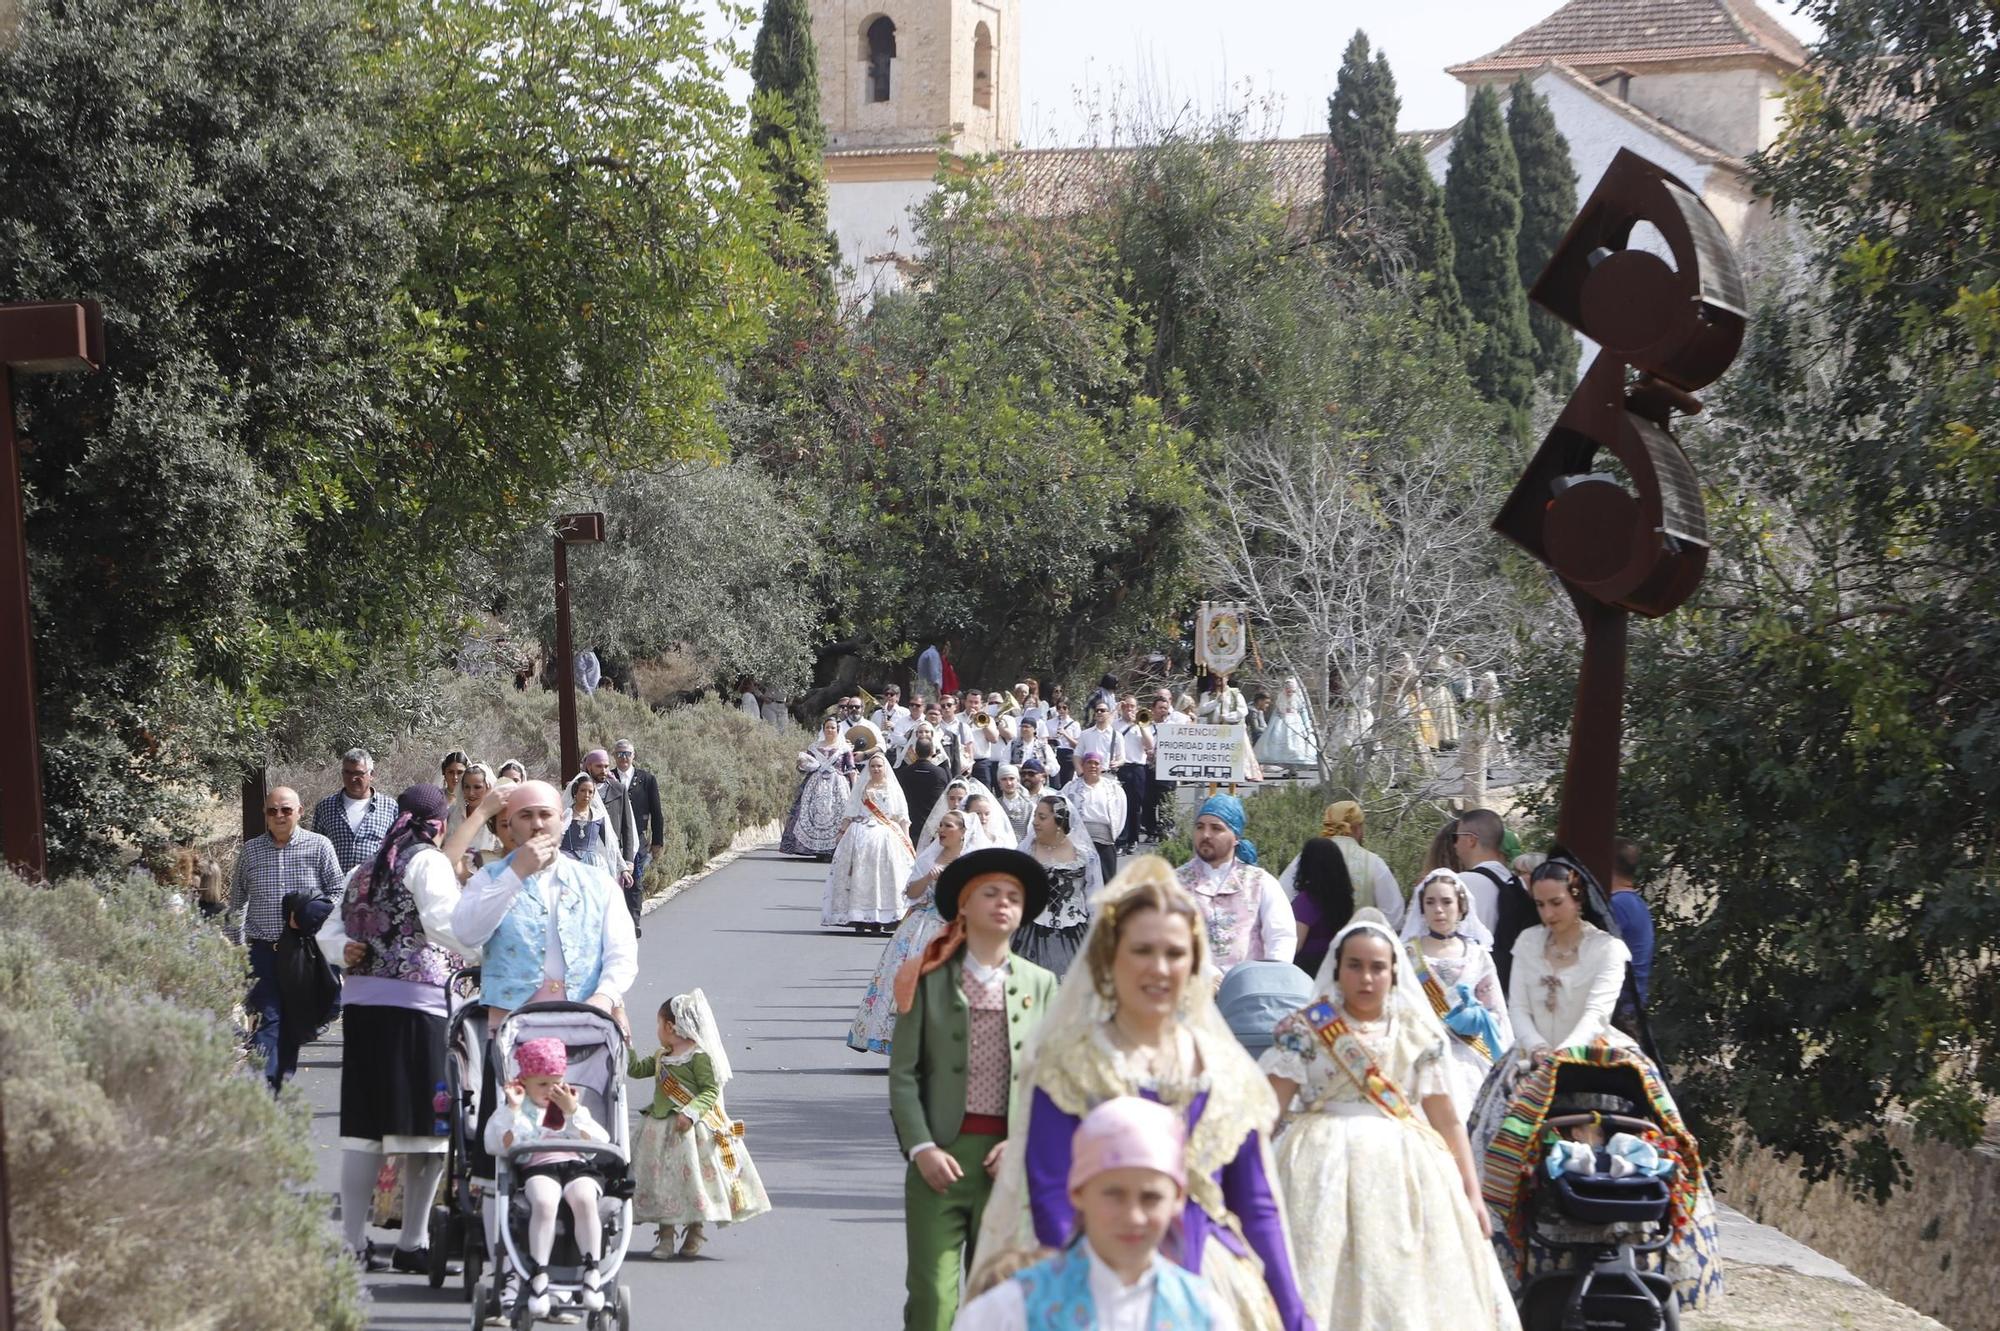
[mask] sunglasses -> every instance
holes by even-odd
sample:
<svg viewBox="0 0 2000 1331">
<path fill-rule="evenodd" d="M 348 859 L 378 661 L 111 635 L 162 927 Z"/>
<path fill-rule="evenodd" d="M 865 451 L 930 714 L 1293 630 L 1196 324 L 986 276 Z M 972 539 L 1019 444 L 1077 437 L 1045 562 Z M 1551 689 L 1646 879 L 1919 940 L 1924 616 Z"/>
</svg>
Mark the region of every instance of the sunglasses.
<svg viewBox="0 0 2000 1331">
<path fill-rule="evenodd" d="M 267 806 L 264 811 L 267 816 L 282 816 L 296 814 L 298 810 L 296 806 Z"/>
</svg>

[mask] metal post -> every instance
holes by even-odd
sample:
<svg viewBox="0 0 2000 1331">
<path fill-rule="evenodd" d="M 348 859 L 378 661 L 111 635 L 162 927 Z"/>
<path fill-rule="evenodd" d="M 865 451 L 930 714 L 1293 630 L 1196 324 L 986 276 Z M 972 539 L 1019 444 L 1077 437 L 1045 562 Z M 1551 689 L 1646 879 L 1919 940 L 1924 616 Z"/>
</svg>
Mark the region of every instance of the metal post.
<svg viewBox="0 0 2000 1331">
<path fill-rule="evenodd" d="M 566 782 L 580 769 L 580 753 L 575 693 L 575 672 L 567 566 L 566 545 L 574 543 L 597 543 L 605 540 L 605 525 L 602 513 L 576 513 L 559 516 L 554 525 L 555 561 L 555 591 L 560 745 L 562 768 L 559 781 Z"/>
<path fill-rule="evenodd" d="M 559 533 L 554 540 L 554 572 L 558 690 L 560 766 L 558 785 L 565 783 L 579 769 L 580 758 L 575 690 L 575 674 L 565 540 Z"/>
<path fill-rule="evenodd" d="M 1618 811 L 1623 710 L 1629 621 L 1629 612 L 1575 592 L 1571 594 L 1583 625 L 1584 645 L 1564 778 L 1557 839 L 1609 891 Z"/>
<path fill-rule="evenodd" d="M 45 878 L 47 863 L 25 525 L 11 389 L 11 373 L 0 365 L 0 734 L 9 737 L 0 746 L 0 845 L 7 863 L 33 881 Z"/>
<path fill-rule="evenodd" d="M 248 841 L 267 830 L 263 812 L 265 799 L 268 792 L 269 768 L 261 766 L 246 772 L 241 785 L 241 823 L 243 840 Z"/>
</svg>

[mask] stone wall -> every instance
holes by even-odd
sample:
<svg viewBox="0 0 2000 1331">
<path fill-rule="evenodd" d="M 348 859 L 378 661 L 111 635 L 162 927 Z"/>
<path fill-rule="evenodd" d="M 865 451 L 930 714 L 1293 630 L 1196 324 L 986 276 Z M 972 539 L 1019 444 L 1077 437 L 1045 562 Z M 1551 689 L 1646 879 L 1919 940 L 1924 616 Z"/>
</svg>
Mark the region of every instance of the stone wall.
<svg viewBox="0 0 2000 1331">
<path fill-rule="evenodd" d="M 1798 1177 L 1796 1164 L 1765 1150 L 1747 1149 L 1725 1165 L 1723 1196 L 1732 1206 L 1845 1265 L 1861 1279 L 1959 1331 L 2000 1331 L 2000 1264 L 1993 1259 L 2000 1236 L 2000 1149 L 1988 1146 L 1969 1151 L 1917 1140 L 1907 1125 L 1894 1124 L 1889 1139 L 1906 1158 L 1912 1173 L 1910 1185 L 1881 1207 L 1846 1192 L 1837 1181 L 1809 1186 Z"/>
<path fill-rule="evenodd" d="M 955 150 L 978 153 L 1011 146 L 1018 135 L 1020 86 L 1019 0 L 812 0 L 811 11 L 819 54 L 822 112 L 832 149 L 922 147 L 948 140 Z M 896 43 L 888 102 L 869 102 L 866 30 L 881 16 L 895 25 Z M 993 107 L 980 109 L 973 104 L 974 47 L 976 26 L 984 21 L 993 40 Z"/>
</svg>

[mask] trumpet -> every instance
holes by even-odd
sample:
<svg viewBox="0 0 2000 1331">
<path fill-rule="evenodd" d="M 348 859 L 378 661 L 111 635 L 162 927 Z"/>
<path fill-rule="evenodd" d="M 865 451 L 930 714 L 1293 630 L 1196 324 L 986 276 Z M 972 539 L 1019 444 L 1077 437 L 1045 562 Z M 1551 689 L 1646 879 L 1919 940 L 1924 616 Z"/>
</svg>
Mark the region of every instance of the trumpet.
<svg viewBox="0 0 2000 1331">
<path fill-rule="evenodd" d="M 980 727 L 985 727 L 992 724 L 992 717 L 986 710 L 975 714 L 972 720 L 974 725 Z"/>
<path fill-rule="evenodd" d="M 1147 725 L 1152 723 L 1152 714 L 1150 709 L 1142 707 L 1137 710 L 1135 720 L 1138 725 Z"/>
</svg>

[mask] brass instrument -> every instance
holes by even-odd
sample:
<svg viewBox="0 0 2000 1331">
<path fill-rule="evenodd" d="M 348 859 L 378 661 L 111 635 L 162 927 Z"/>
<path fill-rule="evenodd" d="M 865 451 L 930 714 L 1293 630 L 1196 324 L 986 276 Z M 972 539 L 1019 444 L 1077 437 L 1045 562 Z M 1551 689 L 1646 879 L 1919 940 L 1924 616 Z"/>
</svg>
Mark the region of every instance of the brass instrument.
<svg viewBox="0 0 2000 1331">
<path fill-rule="evenodd" d="M 1152 714 L 1149 708 L 1142 707 L 1137 710 L 1135 719 L 1136 723 L 1143 726 L 1151 724 L 1152 720 Z"/>
<path fill-rule="evenodd" d="M 993 722 L 991 715 L 986 710 L 975 714 L 972 721 L 975 726 L 983 728 L 991 725 Z"/>
</svg>

